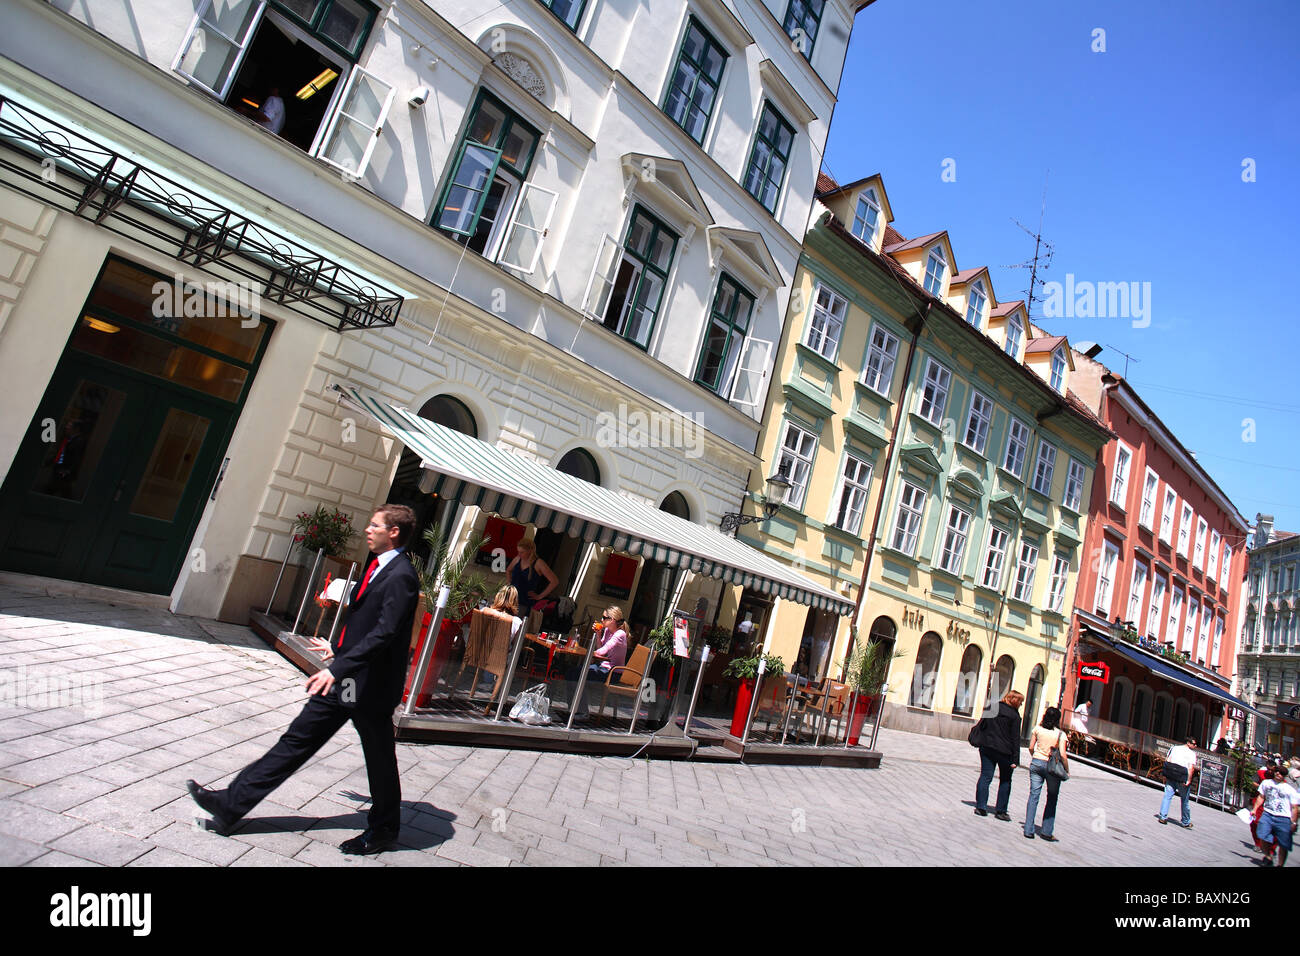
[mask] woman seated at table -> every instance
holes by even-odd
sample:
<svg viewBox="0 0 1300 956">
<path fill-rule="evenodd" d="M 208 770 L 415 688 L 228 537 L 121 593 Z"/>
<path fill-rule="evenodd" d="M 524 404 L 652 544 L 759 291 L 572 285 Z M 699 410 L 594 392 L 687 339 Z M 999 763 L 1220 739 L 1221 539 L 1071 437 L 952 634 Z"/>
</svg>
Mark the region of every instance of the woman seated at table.
<svg viewBox="0 0 1300 956">
<path fill-rule="evenodd" d="M 592 632 L 596 646 L 588 672 L 587 686 L 606 682 L 609 672 L 614 668 L 626 664 L 628 636 L 622 610 L 618 605 L 606 608 L 602 616 L 600 630 Z M 583 697 L 575 707 L 577 716 L 586 717 L 588 712 L 585 688 Z"/>
</svg>

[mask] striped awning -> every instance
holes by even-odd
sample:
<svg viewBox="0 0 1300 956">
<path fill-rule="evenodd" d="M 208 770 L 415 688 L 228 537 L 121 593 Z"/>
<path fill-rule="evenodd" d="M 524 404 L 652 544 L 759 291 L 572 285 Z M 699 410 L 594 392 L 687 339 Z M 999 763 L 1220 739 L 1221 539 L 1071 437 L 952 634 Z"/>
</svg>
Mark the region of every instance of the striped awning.
<svg viewBox="0 0 1300 956">
<path fill-rule="evenodd" d="M 661 511 L 649 504 L 590 483 L 423 418 L 359 387 L 334 385 L 343 399 L 374 418 L 422 459 L 422 490 L 508 519 L 567 534 L 631 555 L 653 560 L 841 615 L 852 614 L 854 604 L 830 590 L 810 581 L 790 567 L 714 529 Z"/>
</svg>

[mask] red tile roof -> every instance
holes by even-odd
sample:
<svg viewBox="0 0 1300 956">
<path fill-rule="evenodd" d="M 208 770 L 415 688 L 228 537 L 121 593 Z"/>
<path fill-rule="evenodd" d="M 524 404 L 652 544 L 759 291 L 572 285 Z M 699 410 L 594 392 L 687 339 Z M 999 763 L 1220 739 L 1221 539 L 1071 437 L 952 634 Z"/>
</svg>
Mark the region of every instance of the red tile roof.
<svg viewBox="0 0 1300 956">
<path fill-rule="evenodd" d="M 837 191 L 840 187 L 835 179 L 826 173 L 819 171 L 817 179 L 816 189 L 816 193 L 819 197 L 826 194 Z"/>
<path fill-rule="evenodd" d="M 955 274 L 950 281 L 953 284 L 965 284 L 969 282 L 979 274 L 987 271 L 987 267 L 975 267 L 975 268 L 963 270 Z"/>
<path fill-rule="evenodd" d="M 892 245 L 886 244 L 883 248 L 886 253 L 892 254 L 910 249 L 921 247 L 929 243 L 936 238 L 943 235 L 944 231 L 941 231 L 909 240 L 903 240 Z M 888 233 L 885 238 L 888 239 Z"/>
<path fill-rule="evenodd" d="M 1024 308 L 1024 300 L 1016 300 L 1014 301 L 1000 303 L 997 307 L 991 310 L 990 316 L 1001 316 L 1009 313 L 1017 308 Z"/>
<path fill-rule="evenodd" d="M 1066 336 L 1046 336 L 1031 340 L 1026 346 L 1025 353 L 1027 355 L 1032 353 L 1045 352 L 1049 352 L 1056 348 L 1061 343 L 1066 341 Z"/>
</svg>

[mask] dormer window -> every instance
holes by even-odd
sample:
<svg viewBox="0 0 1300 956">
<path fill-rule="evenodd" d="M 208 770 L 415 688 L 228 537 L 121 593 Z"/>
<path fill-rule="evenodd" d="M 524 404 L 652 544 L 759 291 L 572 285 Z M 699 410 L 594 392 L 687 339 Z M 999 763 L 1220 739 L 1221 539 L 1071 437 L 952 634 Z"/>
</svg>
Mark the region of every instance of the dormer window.
<svg viewBox="0 0 1300 956">
<path fill-rule="evenodd" d="M 974 283 L 971 288 L 968 297 L 967 309 L 965 318 L 968 323 L 977 328 L 982 328 L 984 316 L 988 300 L 982 280 Z"/>
<path fill-rule="evenodd" d="M 1063 391 L 1065 378 L 1066 362 L 1063 349 L 1058 348 L 1052 355 L 1050 371 L 1050 384 L 1053 389 L 1059 392 Z"/>
<path fill-rule="evenodd" d="M 1011 357 L 1018 358 L 1023 334 L 1023 326 L 1017 314 L 1013 313 L 1008 317 L 1006 328 L 1006 340 L 1003 348 Z"/>
<path fill-rule="evenodd" d="M 927 259 L 924 287 L 926 291 L 936 296 L 941 296 L 947 272 L 947 262 L 941 245 L 936 245 L 931 250 Z"/>
<path fill-rule="evenodd" d="M 869 189 L 859 196 L 854 216 L 852 231 L 854 235 L 867 245 L 873 246 L 880 219 L 880 207 L 873 190 Z"/>
</svg>

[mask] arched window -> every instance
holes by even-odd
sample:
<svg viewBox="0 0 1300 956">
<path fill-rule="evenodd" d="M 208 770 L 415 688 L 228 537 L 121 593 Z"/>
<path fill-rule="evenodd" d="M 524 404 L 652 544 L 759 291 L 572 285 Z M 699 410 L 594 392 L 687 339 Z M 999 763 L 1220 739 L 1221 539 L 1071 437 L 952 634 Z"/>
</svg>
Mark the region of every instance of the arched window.
<svg viewBox="0 0 1300 956">
<path fill-rule="evenodd" d="M 1198 703 L 1191 710 L 1191 718 L 1188 736 L 1194 737 L 1200 744 L 1205 745 L 1209 743 L 1206 737 L 1206 714 L 1205 707 Z"/>
<path fill-rule="evenodd" d="M 879 616 L 873 622 L 867 639 L 873 643 L 882 642 L 886 645 L 883 649 L 887 657 L 885 677 L 887 684 L 892 666 L 897 627 L 894 622 L 887 616 Z"/>
<path fill-rule="evenodd" d="M 419 416 L 472 437 L 478 438 L 478 425 L 472 412 L 464 403 L 451 396 L 436 396 L 425 403 L 419 411 Z"/>
<path fill-rule="evenodd" d="M 1168 737 L 1170 733 L 1172 722 L 1173 701 L 1170 693 L 1163 691 L 1157 694 L 1155 698 L 1151 732 L 1158 736 Z"/>
<path fill-rule="evenodd" d="M 1143 684 L 1135 689 L 1134 696 L 1134 703 L 1130 727 L 1145 732 L 1149 731 L 1153 698 L 1151 690 Z"/>
<path fill-rule="evenodd" d="M 928 632 L 923 637 L 918 648 L 909 700 L 909 705 L 928 709 L 932 708 L 938 669 L 942 652 L 941 638 L 934 632 Z"/>
<path fill-rule="evenodd" d="M 1015 661 L 1008 655 L 1004 655 L 998 659 L 994 670 L 993 685 L 990 691 L 990 701 L 1000 700 L 1008 692 L 1012 689 L 1015 673 Z"/>
<path fill-rule="evenodd" d="M 1132 683 L 1127 677 L 1117 677 L 1114 681 L 1111 692 L 1109 718 L 1111 722 L 1121 726 L 1130 726 L 1129 722 L 1131 713 L 1133 693 Z"/>
<path fill-rule="evenodd" d="M 1188 723 L 1190 716 L 1190 707 L 1187 701 L 1180 698 L 1174 705 L 1174 714 L 1171 733 L 1175 740 L 1184 740 L 1188 735 Z"/>
<path fill-rule="evenodd" d="M 659 510 L 690 521 L 690 510 L 688 502 L 680 492 L 674 491 L 665 497 L 659 506 Z"/>
<path fill-rule="evenodd" d="M 975 700 L 978 692 L 979 674 L 982 658 L 982 650 L 977 646 L 973 644 L 967 646 L 962 658 L 953 708 L 953 714 L 970 715 L 973 711 Z"/>
<path fill-rule="evenodd" d="M 556 470 L 596 485 L 601 485 L 601 477 L 599 468 L 593 456 L 583 449 L 575 448 L 566 453 L 555 466 Z"/>
</svg>

